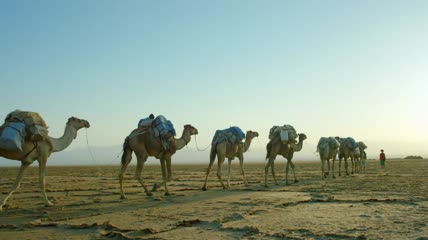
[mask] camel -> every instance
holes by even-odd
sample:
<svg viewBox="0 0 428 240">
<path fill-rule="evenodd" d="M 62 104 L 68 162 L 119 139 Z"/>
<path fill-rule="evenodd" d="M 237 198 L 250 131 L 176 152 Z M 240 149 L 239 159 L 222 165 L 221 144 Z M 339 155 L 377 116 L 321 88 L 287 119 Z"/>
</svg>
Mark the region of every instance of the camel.
<svg viewBox="0 0 428 240">
<path fill-rule="evenodd" d="M 323 180 L 329 175 L 330 167 L 330 158 L 334 162 L 336 158 L 336 156 L 340 146 L 340 143 L 333 137 L 321 137 L 318 143 L 317 148 L 317 152 L 319 152 L 321 163 L 321 179 Z M 325 172 L 325 160 L 326 162 L 327 160 L 328 168 L 327 172 Z"/>
<path fill-rule="evenodd" d="M 348 176 L 349 174 L 348 169 L 348 165 L 347 161 L 348 157 L 350 158 L 351 162 L 351 174 L 354 174 L 354 167 L 355 169 L 354 161 L 356 153 L 357 146 L 356 145 L 356 141 L 349 137 L 347 138 L 342 138 L 336 137 L 336 140 L 338 140 L 340 144 L 339 153 L 338 152 L 339 168 L 339 176 L 341 176 L 341 160 L 344 159 L 346 175 Z M 335 161 L 333 161 L 333 178 L 335 178 L 334 171 L 334 165 Z"/>
<path fill-rule="evenodd" d="M 0 207 L 0 211 L 14 192 L 18 190 L 25 171 L 36 159 L 39 163 L 39 182 L 45 206 L 51 206 L 55 205 L 48 199 L 45 189 L 45 168 L 48 159 L 52 153 L 61 151 L 67 148 L 77 136 L 77 131 L 83 127 L 87 128 L 91 127 L 88 121 L 74 117 L 70 117 L 66 124 L 63 136 L 59 138 L 48 137 L 38 141 L 34 142 L 26 140 L 23 145 L 23 151 L 11 151 L 0 149 L 0 156 L 8 159 L 21 161 L 21 166 L 19 172 L 10 192 L 6 196 L 1 203 Z"/>
<path fill-rule="evenodd" d="M 249 130 L 246 134 L 244 143 L 240 142 L 233 144 L 227 141 L 215 144 L 211 148 L 209 165 L 206 174 L 205 182 L 201 190 L 207 191 L 207 182 L 210 171 L 217 155 L 218 161 L 217 176 L 223 188 L 226 189 L 230 188 L 231 164 L 232 160 L 236 157 L 240 160 L 240 168 L 243 178 L 245 185 L 249 185 L 245 177 L 245 173 L 243 168 L 243 164 L 244 158 L 243 153 L 247 151 L 251 144 L 252 139 L 259 136 L 258 132 L 253 131 Z M 221 168 L 225 158 L 228 158 L 228 175 L 227 186 L 225 186 L 222 180 Z"/>
<path fill-rule="evenodd" d="M 265 167 L 265 187 L 268 187 L 267 182 L 267 177 L 269 166 L 271 169 L 273 178 L 276 185 L 278 185 L 275 174 L 274 162 L 277 155 L 281 155 L 287 159 L 286 170 L 286 185 L 288 185 L 288 174 L 290 166 L 294 175 L 294 181 L 297 182 L 297 180 L 294 169 L 294 164 L 292 163 L 292 159 L 295 151 L 296 152 L 301 150 L 303 146 L 303 141 L 308 137 L 303 133 L 300 134 L 298 134 L 299 142 L 296 144 L 290 142 L 285 144 L 280 140 L 278 135 L 271 139 L 271 141 L 266 145 L 267 153 L 266 158 L 268 161 Z"/>
<path fill-rule="evenodd" d="M 127 199 L 124 193 L 123 184 L 124 173 L 132 158 L 132 153 L 134 152 L 137 158 L 137 166 L 135 174 L 135 178 L 140 182 L 147 196 L 152 196 L 152 193 L 147 188 L 141 176 L 144 164 L 149 156 L 152 156 L 160 160 L 163 180 L 161 184 L 163 184 L 165 188 L 165 196 L 170 194 L 167 187 L 167 182 L 172 179 L 171 158 L 175 151 L 183 148 L 188 144 L 191 139 L 191 136 L 198 134 L 198 130 L 188 123 L 184 128 L 182 136 L 178 139 L 171 137 L 170 142 L 176 147 L 173 150 L 169 149 L 166 151 L 158 137 L 154 136 L 150 130 L 151 129 L 142 130 L 138 128 L 132 131 L 130 135 L 126 137 L 123 146 L 123 153 L 121 159 L 121 168 L 119 176 L 120 189 L 121 199 Z"/>
</svg>

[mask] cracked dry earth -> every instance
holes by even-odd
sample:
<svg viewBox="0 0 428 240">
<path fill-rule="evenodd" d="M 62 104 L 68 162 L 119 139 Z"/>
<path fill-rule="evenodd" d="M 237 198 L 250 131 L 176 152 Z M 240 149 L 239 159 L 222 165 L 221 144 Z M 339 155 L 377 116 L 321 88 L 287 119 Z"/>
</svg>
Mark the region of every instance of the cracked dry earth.
<svg viewBox="0 0 428 240">
<path fill-rule="evenodd" d="M 278 158 L 276 166 L 279 185 L 274 185 L 270 175 L 269 189 L 263 186 L 264 164 L 244 164 L 249 185 L 243 185 L 237 160 L 232 166 L 231 190 L 221 189 L 213 168 L 209 177 L 208 191 L 201 190 L 207 165 L 173 165 L 174 180 L 168 184 L 171 195 L 165 196 L 162 188 L 147 197 L 137 181 L 133 179 L 134 165 L 128 168 L 125 184 L 128 200 L 120 200 L 117 176 L 120 166 L 65 167 L 47 166 L 47 182 L 48 196 L 56 205 L 52 207 L 44 207 L 38 185 L 38 170 L 35 166 L 27 172 L 19 191 L 14 194 L 0 213 L 0 239 L 419 239 L 428 239 L 428 160 L 388 160 L 386 172 L 379 172 L 377 160 L 369 160 L 367 172 L 320 181 L 320 161 L 295 161 L 298 182 L 285 185 L 285 161 Z M 9 190 L 19 168 L 0 168 L 0 189 L 2 199 Z M 148 187 L 161 180 L 160 168 L 159 164 L 146 166 L 142 173 Z M 224 177 L 227 171 L 223 169 Z"/>
</svg>

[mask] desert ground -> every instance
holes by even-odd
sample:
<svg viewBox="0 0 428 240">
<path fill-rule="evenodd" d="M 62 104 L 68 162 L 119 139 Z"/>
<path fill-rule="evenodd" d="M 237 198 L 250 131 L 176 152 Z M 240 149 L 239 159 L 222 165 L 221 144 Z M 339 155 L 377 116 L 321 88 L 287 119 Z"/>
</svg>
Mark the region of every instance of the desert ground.
<svg viewBox="0 0 428 240">
<path fill-rule="evenodd" d="M 161 187 L 151 197 L 146 195 L 134 176 L 135 165 L 128 168 L 125 181 L 125 189 L 128 199 L 120 200 L 118 177 L 120 166 L 47 166 L 47 180 L 48 198 L 56 204 L 52 207 L 44 207 L 39 188 L 37 163 L 26 174 L 20 189 L 12 196 L 0 214 L 0 239 L 419 239 L 428 239 L 428 160 L 387 160 L 386 171 L 379 171 L 377 160 L 368 160 L 367 172 L 321 180 L 320 161 L 295 161 L 298 182 L 290 181 L 289 185 L 285 184 L 285 159 L 277 158 L 276 170 L 280 185 L 275 185 L 269 174 L 269 188 L 264 188 L 264 162 L 244 165 L 249 186 L 244 186 L 237 159 L 232 166 L 231 188 L 225 191 L 221 188 L 216 176 L 216 168 L 212 169 L 208 184 L 208 191 L 201 191 L 208 163 L 196 165 L 173 165 L 173 181 L 168 183 L 171 195 L 165 196 Z M 18 172 L 18 168 L 4 167 L 0 169 L 0 185 L 1 199 L 8 192 Z M 144 166 L 143 175 L 148 187 L 161 181 L 160 164 Z M 223 164 L 223 176 L 227 179 L 227 164 Z"/>
</svg>

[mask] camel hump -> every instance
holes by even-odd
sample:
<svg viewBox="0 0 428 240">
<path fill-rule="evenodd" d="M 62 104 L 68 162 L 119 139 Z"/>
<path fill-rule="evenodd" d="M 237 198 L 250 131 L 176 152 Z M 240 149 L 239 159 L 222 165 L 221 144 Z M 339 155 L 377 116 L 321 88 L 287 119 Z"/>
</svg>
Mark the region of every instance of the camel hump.
<svg viewBox="0 0 428 240">
<path fill-rule="evenodd" d="M 347 139 L 354 149 L 359 147 L 358 146 L 358 145 L 355 139 L 351 137 L 348 137 Z"/>
<path fill-rule="evenodd" d="M 46 123 L 39 113 L 35 112 L 16 110 L 7 115 L 5 122 L 10 121 L 20 121 L 24 122 L 26 126 L 37 125 L 41 126 L 45 128 L 49 128 L 48 127 Z"/>
<path fill-rule="evenodd" d="M 298 136 L 296 131 L 294 127 L 290 125 L 285 124 L 282 126 L 272 126 L 269 132 L 269 139 L 272 139 L 280 135 L 281 141 L 285 142 L 283 141 L 287 142 L 291 140 L 291 142 L 297 138 Z"/>
<path fill-rule="evenodd" d="M 358 142 L 358 144 L 361 150 L 362 149 L 363 150 L 367 149 L 367 145 L 363 142 Z"/>
<path fill-rule="evenodd" d="M 163 135 L 172 136 L 176 136 L 176 132 L 173 125 L 171 121 L 167 119 L 162 115 L 159 115 L 153 120 L 152 125 L 152 129 L 153 129 L 156 136 L 165 136 Z"/>
<path fill-rule="evenodd" d="M 318 141 L 316 152 L 318 152 L 323 151 L 320 149 L 324 149 L 327 144 L 328 138 L 326 137 L 322 137 L 319 139 L 319 143 Z"/>
<path fill-rule="evenodd" d="M 215 145 L 222 142 L 228 141 L 234 144 L 235 143 L 241 142 L 245 137 L 245 136 L 244 132 L 238 127 L 234 126 L 227 129 L 220 130 L 216 130 L 215 134 L 212 141 L 212 145 Z"/>
<path fill-rule="evenodd" d="M 20 122 L 24 123 L 26 131 L 26 140 L 33 141 L 41 141 L 47 139 L 48 133 L 48 127 L 46 123 L 39 113 L 27 111 L 15 110 L 7 115 L 6 120 L 5 118 L 5 123 L 12 122 Z"/>
</svg>

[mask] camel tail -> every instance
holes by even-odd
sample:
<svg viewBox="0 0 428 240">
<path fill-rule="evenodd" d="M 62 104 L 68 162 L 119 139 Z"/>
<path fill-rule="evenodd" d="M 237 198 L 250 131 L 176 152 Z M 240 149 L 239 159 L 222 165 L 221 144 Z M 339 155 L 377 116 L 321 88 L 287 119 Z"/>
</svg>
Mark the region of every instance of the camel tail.
<svg viewBox="0 0 428 240">
<path fill-rule="evenodd" d="M 269 158 L 271 151 L 271 143 L 268 143 L 266 147 L 267 152 L 265 160 L 267 160 Z"/>
<path fill-rule="evenodd" d="M 122 165 L 126 164 L 127 160 L 126 161 L 128 154 L 129 154 L 133 153 L 132 152 L 132 151 L 129 144 L 129 137 L 126 137 L 124 142 L 123 145 L 123 151 L 122 155 L 121 160 Z"/>
</svg>

